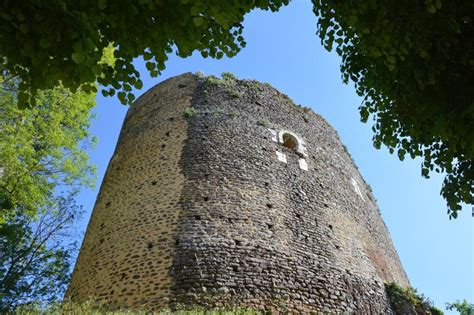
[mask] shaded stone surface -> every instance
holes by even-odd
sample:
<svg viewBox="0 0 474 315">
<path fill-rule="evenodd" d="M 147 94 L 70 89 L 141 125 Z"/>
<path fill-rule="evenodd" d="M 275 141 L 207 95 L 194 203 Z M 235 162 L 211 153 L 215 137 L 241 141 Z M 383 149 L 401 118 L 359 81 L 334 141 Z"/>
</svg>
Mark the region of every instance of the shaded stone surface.
<svg viewBox="0 0 474 315">
<path fill-rule="evenodd" d="M 115 152 L 107 170 L 86 234 L 67 295 L 75 301 L 94 296 L 118 307 L 146 306 L 155 309 L 193 304 L 213 307 L 245 305 L 262 309 L 296 312 L 325 311 L 334 312 L 391 313 L 382 282 L 396 282 L 404 287 L 409 284 L 370 190 L 342 145 L 334 129 L 317 114 L 295 105 L 283 94 L 266 84 L 242 80 L 208 80 L 189 73 L 161 82 L 141 96 L 127 114 Z M 280 143 L 275 135 L 286 130 L 297 137 L 288 136 Z M 304 143 L 304 151 L 296 150 L 298 139 Z M 193 115 L 182 115 L 188 106 L 193 108 Z"/>
</svg>

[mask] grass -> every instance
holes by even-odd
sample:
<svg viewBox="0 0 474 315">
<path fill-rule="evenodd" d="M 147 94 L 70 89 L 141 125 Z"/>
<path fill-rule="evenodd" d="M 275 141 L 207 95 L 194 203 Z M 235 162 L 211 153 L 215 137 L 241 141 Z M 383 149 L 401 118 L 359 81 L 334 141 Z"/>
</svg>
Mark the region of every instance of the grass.
<svg viewBox="0 0 474 315">
<path fill-rule="evenodd" d="M 48 304 L 37 303 L 33 304 L 28 304 L 17 307 L 14 311 L 6 312 L 6 314 L 25 315 L 64 315 L 62 314 L 75 315 L 89 314 L 94 315 L 104 314 L 111 315 L 123 315 L 127 314 L 140 315 L 158 314 L 169 315 L 247 315 L 261 314 L 260 311 L 253 309 L 236 307 L 227 309 L 207 309 L 200 307 L 178 310 L 169 310 L 165 309 L 160 311 L 150 311 L 145 308 L 134 310 L 112 310 L 105 304 L 92 301 L 86 301 L 81 303 L 65 301 L 66 302 L 55 302 Z"/>
</svg>

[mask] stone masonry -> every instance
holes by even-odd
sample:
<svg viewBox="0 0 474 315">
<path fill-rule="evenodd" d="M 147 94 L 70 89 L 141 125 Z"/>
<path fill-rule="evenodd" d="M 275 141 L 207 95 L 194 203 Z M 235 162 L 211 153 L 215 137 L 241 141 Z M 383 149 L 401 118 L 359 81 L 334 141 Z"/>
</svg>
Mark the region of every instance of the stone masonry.
<svg viewBox="0 0 474 315">
<path fill-rule="evenodd" d="M 383 282 L 395 282 L 405 287 L 409 284 L 371 191 L 332 127 L 318 115 L 308 109 L 297 106 L 285 95 L 266 84 L 225 75 L 221 79 L 184 74 L 160 83 L 140 97 L 127 113 L 117 146 L 104 178 L 66 296 L 76 301 L 91 298 L 104 301 L 116 308 L 146 307 L 151 310 L 192 306 L 217 307 L 247 306 L 265 310 L 306 313 L 312 312 L 391 313 Z"/>
</svg>

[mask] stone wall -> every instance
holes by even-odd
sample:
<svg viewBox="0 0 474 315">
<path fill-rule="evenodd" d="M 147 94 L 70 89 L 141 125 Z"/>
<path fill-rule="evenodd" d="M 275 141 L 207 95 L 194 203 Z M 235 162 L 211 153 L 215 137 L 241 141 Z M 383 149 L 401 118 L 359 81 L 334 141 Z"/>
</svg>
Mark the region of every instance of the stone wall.
<svg viewBox="0 0 474 315">
<path fill-rule="evenodd" d="M 109 164 L 86 233 L 66 296 L 74 300 L 82 300 L 92 297 L 106 301 L 117 307 L 126 307 L 148 303 L 165 305 L 169 299 L 172 280 L 169 271 L 171 266 L 180 212 L 180 200 L 185 178 L 179 165 L 184 143 L 187 138 L 187 122 L 182 113 L 190 104 L 196 82 L 189 76 L 184 76 L 163 83 L 141 96 L 127 114 L 114 155 Z M 182 90 L 176 86 L 186 82 L 187 88 Z"/>
<path fill-rule="evenodd" d="M 193 305 L 212 307 L 245 305 L 263 309 L 306 312 L 310 311 L 391 313 L 382 282 L 394 281 L 405 287 L 409 284 L 370 190 L 332 128 L 321 117 L 306 109 L 297 106 L 283 94 L 266 84 L 236 80 L 229 76 L 224 79 L 206 78 L 186 74 L 160 83 L 140 98 L 127 115 L 117 147 L 101 188 L 67 295 L 77 301 L 91 295 L 107 301 L 118 307 L 145 305 L 155 309 Z M 282 140 L 285 133 L 292 135 L 303 149 L 293 148 Z"/>
</svg>

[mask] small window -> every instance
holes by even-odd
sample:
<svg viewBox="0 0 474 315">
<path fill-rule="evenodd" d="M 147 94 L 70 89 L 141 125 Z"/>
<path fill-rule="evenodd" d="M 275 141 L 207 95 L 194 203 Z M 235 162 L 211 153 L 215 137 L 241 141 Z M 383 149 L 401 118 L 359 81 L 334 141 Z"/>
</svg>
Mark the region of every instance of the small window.
<svg viewBox="0 0 474 315">
<path fill-rule="evenodd" d="M 298 141 L 296 137 L 288 133 L 284 133 L 282 137 L 283 141 L 283 146 L 284 146 L 290 149 L 296 150 L 298 147 Z"/>
</svg>

